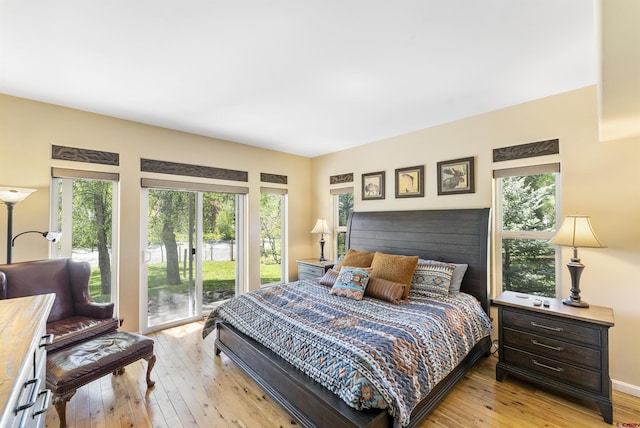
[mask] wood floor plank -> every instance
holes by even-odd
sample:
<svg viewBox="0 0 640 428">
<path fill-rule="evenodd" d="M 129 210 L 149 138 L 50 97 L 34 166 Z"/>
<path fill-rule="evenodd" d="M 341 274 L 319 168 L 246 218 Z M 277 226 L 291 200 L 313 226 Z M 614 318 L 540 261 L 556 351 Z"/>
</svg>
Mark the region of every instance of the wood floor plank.
<svg viewBox="0 0 640 428">
<path fill-rule="evenodd" d="M 120 376 L 108 375 L 79 389 L 68 405 L 68 426 L 82 428 L 151 427 L 158 428 L 295 427 L 289 416 L 230 360 L 223 354 L 215 357 L 213 349 L 213 334 L 203 340 L 201 336 L 202 322 L 197 322 L 151 334 L 157 361 L 152 372 L 152 379 L 156 381 L 155 388 L 146 389 L 146 361 L 141 360 L 127 367 L 125 373 Z M 496 356 L 490 356 L 475 366 L 423 423 L 420 428 L 446 428 L 466 426 L 519 428 L 523 426 L 557 428 L 570 426 L 593 427 L 612 427 L 603 421 L 596 404 L 562 396 L 533 384 L 508 376 L 501 383 L 495 380 Z M 640 426 L 640 398 L 613 391 L 614 426 Z M 58 428 L 60 423 L 52 405 L 46 416 L 46 427 Z"/>
</svg>

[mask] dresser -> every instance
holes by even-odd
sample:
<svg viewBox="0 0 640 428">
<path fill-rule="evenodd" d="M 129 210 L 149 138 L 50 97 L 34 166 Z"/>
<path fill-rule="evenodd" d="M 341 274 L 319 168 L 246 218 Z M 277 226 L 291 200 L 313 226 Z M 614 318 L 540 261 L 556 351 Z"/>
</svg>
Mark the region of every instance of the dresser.
<svg viewBox="0 0 640 428">
<path fill-rule="evenodd" d="M 614 324 L 613 309 L 594 305 L 587 308 L 580 308 L 564 305 L 560 299 L 552 299 L 507 291 L 492 301 L 498 307 L 499 339 L 499 361 L 496 367 L 496 379 L 501 382 L 507 373 L 548 387 L 561 393 L 594 401 L 598 404 L 605 422 L 612 424 L 613 416 L 611 383 L 609 371 L 608 331 Z M 549 304 L 549 307 L 534 305 L 536 298 Z"/>
<path fill-rule="evenodd" d="M 51 392 L 46 389 L 46 351 L 45 346 L 51 342 L 52 336 L 46 334 L 46 322 L 55 298 L 55 294 L 46 294 L 12 299 L 0 300 L 0 377 L 0 428 L 43 427 L 45 416 L 51 397 Z"/>
<path fill-rule="evenodd" d="M 325 261 L 320 261 L 316 258 L 312 258 L 306 259 L 297 260 L 298 266 L 298 280 L 309 279 L 316 279 L 323 276 L 326 272 L 334 266 L 334 262 L 329 260 Z"/>
</svg>

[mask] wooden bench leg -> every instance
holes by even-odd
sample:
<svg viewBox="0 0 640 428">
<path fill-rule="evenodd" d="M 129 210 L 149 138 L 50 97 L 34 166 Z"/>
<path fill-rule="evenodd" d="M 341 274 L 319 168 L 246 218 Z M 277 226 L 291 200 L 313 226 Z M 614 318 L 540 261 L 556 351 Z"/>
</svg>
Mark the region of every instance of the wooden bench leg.
<svg viewBox="0 0 640 428">
<path fill-rule="evenodd" d="M 146 378 L 147 386 L 148 388 L 152 388 L 155 384 L 155 381 L 152 381 L 150 377 L 151 373 L 156 361 L 156 357 L 153 353 L 150 357 L 146 358 L 148 365 Z"/>
<path fill-rule="evenodd" d="M 53 400 L 60 422 L 60 428 L 67 428 L 66 421 L 66 406 L 68 401 L 72 398 L 76 391 L 74 390 L 62 395 L 54 395 Z"/>
</svg>

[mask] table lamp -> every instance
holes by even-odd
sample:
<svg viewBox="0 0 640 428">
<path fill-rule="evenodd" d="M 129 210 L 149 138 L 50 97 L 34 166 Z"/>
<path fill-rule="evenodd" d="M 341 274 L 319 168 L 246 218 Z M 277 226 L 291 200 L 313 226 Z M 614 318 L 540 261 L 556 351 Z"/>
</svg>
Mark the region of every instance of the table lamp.
<svg viewBox="0 0 640 428">
<path fill-rule="evenodd" d="M 331 229 L 328 226 L 326 219 L 318 218 L 316 223 L 314 227 L 311 232 L 315 234 L 320 233 L 321 235 L 320 243 L 321 253 L 319 261 L 326 261 L 326 258 L 324 256 L 324 243 L 325 245 L 324 234 L 327 233 L 331 233 Z"/>
<path fill-rule="evenodd" d="M 573 256 L 567 266 L 569 270 L 571 279 L 571 284 L 570 297 L 562 301 L 566 305 L 585 308 L 589 307 L 588 303 L 581 300 L 580 294 L 579 281 L 582 272 L 585 266 L 580 261 L 578 257 L 577 248 L 582 247 L 600 248 L 604 246 L 596 236 L 591 224 L 588 216 L 578 215 L 566 216 L 560 228 L 549 242 L 549 243 L 557 245 L 573 247 Z"/>
</svg>

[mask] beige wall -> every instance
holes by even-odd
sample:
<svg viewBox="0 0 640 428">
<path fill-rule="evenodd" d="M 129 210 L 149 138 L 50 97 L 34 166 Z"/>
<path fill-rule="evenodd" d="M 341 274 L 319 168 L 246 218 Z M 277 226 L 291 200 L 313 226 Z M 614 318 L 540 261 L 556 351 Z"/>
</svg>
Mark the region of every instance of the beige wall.
<svg viewBox="0 0 640 428">
<path fill-rule="evenodd" d="M 309 231 L 313 224 L 308 193 L 310 186 L 310 159 L 228 142 L 188 134 L 8 96 L 0 94 L 0 185 L 34 188 L 39 190 L 14 208 L 14 235 L 25 230 L 48 230 L 50 166 L 120 172 L 120 257 L 119 262 L 120 314 L 125 320 L 124 328 L 133 331 L 139 330 L 139 323 L 141 239 L 140 222 L 141 215 L 140 158 L 147 158 L 248 171 L 249 183 L 241 183 L 221 180 L 212 182 L 249 187 L 248 204 L 248 281 L 252 288 L 259 286 L 259 186 L 283 187 L 260 182 L 260 172 L 288 175 L 289 227 L 288 269 L 291 277 L 297 277 L 296 258 L 312 257 L 312 249 Z M 51 144 L 120 153 L 120 167 L 110 167 L 51 159 Z M 23 236 L 12 252 L 14 262 L 48 258 L 48 242 L 36 235 Z M 6 208 L 0 210 L 0 259 L 3 264 L 6 259 Z M 186 178 L 177 176 L 163 176 L 174 181 Z"/>
<path fill-rule="evenodd" d="M 386 210 L 490 207 L 492 202 L 492 170 L 538 163 L 560 162 L 562 170 L 561 201 L 563 215 L 578 213 L 590 215 L 595 229 L 607 248 L 601 249 L 580 249 L 579 254 L 586 267 L 581 280 L 582 298 L 591 304 L 613 307 L 617 324 L 610 331 L 611 374 L 619 389 L 629 389 L 636 394 L 640 394 L 640 368 L 637 363 L 640 347 L 638 336 L 640 325 L 640 311 L 637 306 L 640 301 L 640 221 L 640 139 L 623 143 L 603 143 L 598 140 L 598 115 L 596 86 L 582 89 L 392 138 L 313 159 L 312 164 L 312 181 L 314 185 L 312 212 L 331 218 L 329 175 L 354 172 L 355 210 Z M 476 156 L 476 194 L 438 196 L 436 186 L 436 162 L 471 156 Z M 560 154 L 507 162 L 492 163 L 492 149 L 554 138 L 560 139 Z M 426 166 L 425 198 L 394 199 L 394 169 L 422 164 Z M 379 201 L 361 201 L 361 173 L 386 170 L 386 199 Z M 562 277 L 563 295 L 569 296 L 570 281 L 566 267 Z M 562 257 L 568 262 L 571 250 L 565 250 Z M 332 248 L 334 243 L 328 242 L 327 247 Z"/>
</svg>

